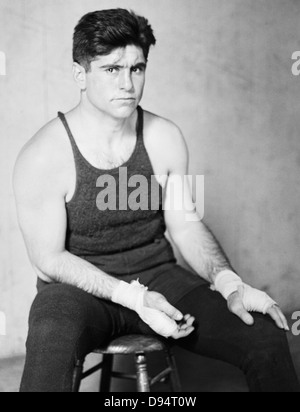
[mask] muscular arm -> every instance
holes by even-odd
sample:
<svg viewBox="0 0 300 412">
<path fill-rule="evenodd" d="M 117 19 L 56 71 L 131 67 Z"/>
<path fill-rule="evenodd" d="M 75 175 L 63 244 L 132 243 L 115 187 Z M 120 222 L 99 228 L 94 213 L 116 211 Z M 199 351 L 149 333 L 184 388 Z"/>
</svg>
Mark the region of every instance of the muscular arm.
<svg viewBox="0 0 300 412">
<path fill-rule="evenodd" d="M 216 275 L 222 271 L 227 269 L 232 270 L 230 262 L 216 239 L 210 230 L 201 220 L 196 210 L 192 213 L 193 217 L 192 221 L 188 221 L 186 217 L 192 214 L 187 210 L 191 210 L 193 201 L 190 187 L 184 177 L 188 175 L 188 150 L 181 132 L 173 126 L 173 132 L 172 136 L 174 148 L 170 162 L 171 166 L 166 192 L 165 204 L 172 207 L 166 207 L 165 216 L 167 226 L 171 237 L 186 261 L 194 271 L 210 283 L 214 283 Z M 171 198 L 176 199 L 183 199 L 182 205 L 186 206 L 180 210 L 173 210 Z M 178 184 L 179 180 L 184 181 L 183 185 Z"/>
<path fill-rule="evenodd" d="M 32 143 L 23 149 L 16 163 L 14 174 L 14 186 L 19 222 L 25 241 L 29 257 L 34 269 L 38 276 L 45 280 L 73 285 L 100 298 L 111 299 L 114 288 L 119 284 L 118 280 L 113 278 L 86 261 L 66 251 L 65 246 L 66 227 L 67 223 L 65 204 L 65 185 L 63 172 L 59 177 L 60 168 L 58 163 L 55 159 L 51 160 L 51 154 L 36 144 Z"/>
<path fill-rule="evenodd" d="M 199 221 L 200 222 L 193 222 L 190 228 L 181 234 L 180 238 L 177 238 L 176 243 L 185 259 L 194 270 L 197 273 L 207 281 L 213 284 L 217 274 L 225 270 L 233 270 L 229 261 L 220 245 L 208 227 L 203 222 Z"/>
</svg>

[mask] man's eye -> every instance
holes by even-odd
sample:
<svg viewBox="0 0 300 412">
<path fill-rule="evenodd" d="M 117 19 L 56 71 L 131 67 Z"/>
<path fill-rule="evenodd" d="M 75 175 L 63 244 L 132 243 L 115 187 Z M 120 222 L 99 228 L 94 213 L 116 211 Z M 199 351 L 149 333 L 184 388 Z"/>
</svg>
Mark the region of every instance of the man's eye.
<svg viewBox="0 0 300 412">
<path fill-rule="evenodd" d="M 118 69 L 113 67 L 112 68 L 108 68 L 106 71 L 110 74 L 114 74 L 118 72 Z"/>
<path fill-rule="evenodd" d="M 135 67 L 137 68 L 133 68 L 132 71 L 134 73 L 135 73 L 139 74 L 143 72 L 143 69 L 139 67 Z"/>
</svg>

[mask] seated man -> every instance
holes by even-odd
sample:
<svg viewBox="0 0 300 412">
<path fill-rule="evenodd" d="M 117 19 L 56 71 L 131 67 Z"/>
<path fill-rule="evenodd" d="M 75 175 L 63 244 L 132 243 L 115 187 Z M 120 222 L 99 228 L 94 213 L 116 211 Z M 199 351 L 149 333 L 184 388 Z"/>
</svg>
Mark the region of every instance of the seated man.
<svg viewBox="0 0 300 412">
<path fill-rule="evenodd" d="M 173 183 L 179 175 L 183 180 L 188 173 L 188 152 L 182 133 L 173 123 L 144 110 L 139 106 L 143 93 L 149 49 L 156 41 L 151 27 L 146 19 L 122 9 L 92 12 L 83 17 L 75 29 L 74 40 L 74 79 L 81 91 L 80 104 L 65 115 L 61 113 L 34 136 L 20 153 L 15 168 L 14 183 L 19 219 L 31 262 L 38 276 L 38 292 L 30 313 L 26 363 L 21 386 L 21 392 L 68 392 L 72 390 L 72 376 L 76 359 L 82 358 L 96 347 L 124 334 L 157 334 L 177 341 L 178 345 L 197 354 L 228 362 L 244 371 L 251 392 L 277 391 L 296 392 L 299 388 L 286 337 L 287 321 L 276 303 L 264 293 L 245 285 L 234 271 L 214 237 L 193 211 L 195 219 L 186 219 L 186 209 L 164 208 L 175 188 L 175 196 L 184 196 L 185 205 L 193 205 L 191 190 L 185 185 L 181 194 Z M 177 265 L 172 248 L 165 236 L 166 229 L 195 274 Z M 140 181 L 140 199 L 147 195 L 148 205 L 139 208 L 133 181 Z M 154 203 L 152 186 L 155 180 L 159 186 L 158 207 L 146 207 Z"/>
</svg>

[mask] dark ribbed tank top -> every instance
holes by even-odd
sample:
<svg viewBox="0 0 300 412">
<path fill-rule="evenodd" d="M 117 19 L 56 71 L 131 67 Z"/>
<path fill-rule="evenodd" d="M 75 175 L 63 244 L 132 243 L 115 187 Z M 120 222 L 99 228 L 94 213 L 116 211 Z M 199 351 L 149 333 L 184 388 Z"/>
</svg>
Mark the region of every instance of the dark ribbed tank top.
<svg viewBox="0 0 300 412">
<path fill-rule="evenodd" d="M 120 167 L 108 170 L 99 169 L 91 165 L 82 154 L 77 145 L 66 119 L 65 115 L 59 112 L 58 115 L 66 129 L 73 151 L 76 170 L 76 188 L 72 199 L 66 204 L 67 220 L 66 248 L 69 252 L 86 260 L 110 274 L 118 276 L 133 274 L 166 263 L 175 261 L 172 248 L 165 236 L 166 229 L 162 204 L 162 189 L 155 178 L 152 164 L 144 144 L 143 130 L 144 126 L 144 114 L 142 108 L 138 107 L 138 117 L 136 131 L 137 139 L 135 148 L 129 160 Z M 141 187 L 138 183 L 132 187 L 128 187 L 128 181 L 138 175 L 146 179 L 148 183 L 147 192 L 143 191 L 136 201 L 139 201 L 147 195 L 148 207 L 145 207 L 144 201 L 142 208 L 135 210 L 120 210 L 119 203 L 121 195 L 124 209 L 124 193 L 128 193 L 128 199 Z M 108 193 L 108 183 L 99 185 L 99 181 L 103 179 L 108 182 L 107 176 L 113 177 L 116 185 L 115 196 L 116 206 L 115 210 L 101 210 L 97 204 L 103 190 Z M 124 192 L 124 171 L 127 176 L 127 188 Z M 122 185 L 119 176 L 119 171 L 123 172 Z M 152 204 L 156 205 L 155 210 L 151 210 Z M 155 200 L 153 196 L 159 196 Z"/>
</svg>

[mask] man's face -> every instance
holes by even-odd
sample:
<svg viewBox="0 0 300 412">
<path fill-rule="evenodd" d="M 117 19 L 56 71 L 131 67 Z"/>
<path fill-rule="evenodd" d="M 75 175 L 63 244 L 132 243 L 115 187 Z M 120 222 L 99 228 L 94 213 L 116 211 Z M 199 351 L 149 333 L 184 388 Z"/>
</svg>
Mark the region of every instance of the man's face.
<svg viewBox="0 0 300 412">
<path fill-rule="evenodd" d="M 89 101 L 95 108 L 115 118 L 127 118 L 131 116 L 139 104 L 142 98 L 145 82 L 146 61 L 142 49 L 135 46 L 128 46 L 125 48 L 120 48 L 116 49 L 110 54 L 106 56 L 99 56 L 96 60 L 91 63 L 91 70 L 87 73 L 86 82 L 86 94 Z"/>
</svg>

